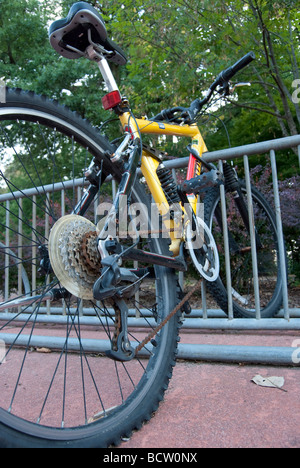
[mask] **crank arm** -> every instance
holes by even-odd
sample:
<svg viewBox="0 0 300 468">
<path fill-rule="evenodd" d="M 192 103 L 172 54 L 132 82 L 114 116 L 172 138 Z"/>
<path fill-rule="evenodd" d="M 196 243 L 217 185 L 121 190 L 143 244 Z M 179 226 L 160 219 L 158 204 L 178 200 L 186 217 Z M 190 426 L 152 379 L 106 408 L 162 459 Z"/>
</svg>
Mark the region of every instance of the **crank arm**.
<svg viewBox="0 0 300 468">
<path fill-rule="evenodd" d="M 144 251 L 139 249 L 132 249 L 127 253 L 121 255 L 123 259 L 129 259 L 134 260 L 145 263 L 162 266 L 169 268 L 172 268 L 179 271 L 187 271 L 187 266 L 182 254 L 177 257 L 172 258 L 172 257 L 162 255 Z"/>
</svg>

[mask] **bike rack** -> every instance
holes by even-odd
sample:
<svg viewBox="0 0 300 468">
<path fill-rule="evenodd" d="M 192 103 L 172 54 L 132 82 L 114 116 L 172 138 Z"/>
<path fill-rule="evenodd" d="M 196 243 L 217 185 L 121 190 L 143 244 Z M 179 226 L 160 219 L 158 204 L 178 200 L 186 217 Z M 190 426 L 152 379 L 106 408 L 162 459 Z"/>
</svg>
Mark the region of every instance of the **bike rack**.
<svg viewBox="0 0 300 468">
<path fill-rule="evenodd" d="M 191 315 L 184 320 L 182 329 L 206 330 L 300 330 L 300 308 L 289 308 L 287 275 L 283 273 L 283 308 L 276 318 L 262 319 L 260 315 L 260 306 L 256 258 L 253 255 L 253 274 L 255 290 L 256 317 L 252 319 L 233 319 L 232 304 L 230 300 L 228 306 L 228 317 L 219 309 L 207 309 L 205 283 L 202 283 L 202 310 L 193 310 Z M 223 161 L 243 158 L 247 191 L 251 192 L 249 164 L 248 157 L 259 154 L 269 154 L 272 171 L 276 220 L 279 239 L 279 252 L 282 272 L 286 270 L 281 212 L 276 160 L 276 152 L 293 148 L 298 148 L 298 158 L 300 167 L 300 135 L 278 139 L 206 153 L 202 156 L 206 162 L 218 163 L 220 172 L 222 171 Z M 273 364 L 293 364 L 291 357 L 296 348 L 290 347 L 211 345 L 189 344 L 179 344 L 179 358 L 207 361 L 268 363 Z M 66 319 L 64 307 L 51 310 L 48 302 L 45 307 L 40 308 L 41 315 L 39 319 L 44 323 L 50 323 L 63 324 Z M 9 214 L 9 205 L 11 201 L 25 197 L 36 197 L 39 188 L 32 188 L 12 194 L 0 194 L 0 202 L 5 203 Z M 40 336 L 35 338 L 31 345 L 39 347 L 62 348 L 61 338 L 55 337 Z M 92 326 L 96 323 L 92 311 L 82 307 L 80 311 L 80 320 L 83 324 Z M 168 161 L 163 164 L 174 171 L 186 167 L 189 158 L 181 158 Z M 227 274 L 227 288 L 231 291 L 231 284 L 228 240 L 225 235 L 225 258 Z M 42 189 L 49 194 L 54 191 L 61 191 L 62 208 L 64 212 L 64 193 L 62 183 L 56 183 Z M 106 340 L 92 340 L 86 345 L 91 346 L 91 350 L 101 352 L 101 349 L 108 349 Z M 77 187 L 79 198 L 83 187 L 83 179 L 70 182 L 70 187 Z M 133 311 L 129 326 L 136 327 L 142 325 L 140 317 L 135 317 Z M 255 239 L 253 226 L 250 225 L 252 252 L 255 252 Z M 223 212 L 223 222 L 226 223 L 224 196 L 221 187 L 221 200 Z M 14 335 L 8 334 L 0 334 L 8 345 Z M 29 309 L 19 318 L 26 321 Z M 49 220 L 45 219 L 45 229 L 49 229 Z M 6 311 L 0 313 L 0 320 L 5 318 Z M 180 272 L 180 282 L 184 283 L 184 276 Z M 250 214 L 252 208 L 250 203 L 248 207 Z M 7 219 L 7 229 L 9 229 L 9 219 Z M 73 344 L 76 349 L 76 338 Z M 95 202 L 95 214 L 97 206 Z M 115 188 L 113 184 L 113 193 Z"/>
</svg>

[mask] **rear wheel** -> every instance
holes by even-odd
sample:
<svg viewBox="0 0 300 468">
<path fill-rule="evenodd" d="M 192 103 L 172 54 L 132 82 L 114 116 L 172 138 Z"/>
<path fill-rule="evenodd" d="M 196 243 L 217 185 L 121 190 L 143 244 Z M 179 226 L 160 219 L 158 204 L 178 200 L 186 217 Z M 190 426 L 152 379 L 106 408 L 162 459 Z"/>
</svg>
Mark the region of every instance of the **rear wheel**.
<svg viewBox="0 0 300 468">
<path fill-rule="evenodd" d="M 121 362 L 108 358 L 105 352 L 111 349 L 117 339 L 120 317 L 119 303 L 111 299 L 98 301 L 93 299 L 92 288 L 101 271 L 101 264 L 97 248 L 94 203 L 109 202 L 112 198 L 111 182 L 104 183 L 104 179 L 110 174 L 117 182 L 120 175 L 104 153 L 113 151 L 110 143 L 77 115 L 53 102 L 30 93 L 7 90 L 6 103 L 0 105 L 0 173 L 1 177 L 0 212 L 0 293 L 1 297 L 0 308 L 0 447 L 106 447 L 111 444 L 118 444 L 123 436 L 127 436 L 155 411 L 166 390 L 175 363 L 179 322 L 178 315 L 173 317 L 161 330 L 152 342 L 145 344 L 136 357 L 128 362 Z M 139 345 L 152 328 L 156 327 L 175 306 L 177 302 L 174 271 L 161 267 L 154 267 L 149 275 L 145 264 L 137 287 L 127 289 L 122 305 L 128 312 L 129 341 L 133 348 Z M 94 159 L 103 169 L 102 184 L 99 195 L 84 216 L 68 216 L 81 198 L 84 189 L 83 170 Z M 166 255 L 169 251 L 165 239 L 144 239 L 143 248 Z M 137 183 L 133 191 L 133 200 L 148 210 L 148 201 L 141 185 Z M 125 268 L 136 269 L 136 265 L 126 262 Z"/>
<path fill-rule="evenodd" d="M 280 269 L 277 230 L 274 212 L 265 198 L 256 188 L 252 186 L 252 196 L 255 227 L 260 245 L 257 245 L 258 279 L 260 292 L 261 318 L 273 317 L 279 310 L 282 304 L 282 273 Z M 226 191 L 227 219 L 229 240 L 232 289 L 233 312 L 235 317 L 248 318 L 254 318 L 256 314 L 252 263 L 251 244 L 250 236 L 235 202 L 234 193 Z M 218 189 L 211 189 L 204 199 L 205 220 L 211 230 L 219 249 L 220 263 L 220 275 L 215 282 L 207 283 L 208 289 L 220 307 L 228 314 L 228 296 L 226 286 L 226 274 L 223 233 L 221 210 L 220 193 Z M 245 201 L 247 202 L 246 186 L 244 182 L 240 180 L 240 187 Z"/>
</svg>

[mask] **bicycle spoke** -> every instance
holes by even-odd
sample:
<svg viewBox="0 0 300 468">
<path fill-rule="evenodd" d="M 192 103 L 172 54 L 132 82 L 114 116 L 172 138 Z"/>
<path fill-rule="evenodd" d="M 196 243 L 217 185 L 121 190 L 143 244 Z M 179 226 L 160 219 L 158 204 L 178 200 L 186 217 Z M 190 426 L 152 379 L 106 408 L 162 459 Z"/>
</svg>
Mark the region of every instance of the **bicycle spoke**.
<svg viewBox="0 0 300 468">
<path fill-rule="evenodd" d="M 91 196 L 84 208 L 85 217 L 74 213 L 74 207 L 80 207 L 85 182 L 83 172 L 92 162 L 101 168 L 102 180 L 99 200 L 112 200 L 112 183 L 105 180 L 107 176 L 120 181 L 119 171 L 115 171 L 106 153 L 112 151 L 112 146 L 76 115 L 53 104 L 49 105 L 55 116 L 42 111 L 45 104 L 38 96 L 38 117 L 26 106 L 19 112 L 0 117 L 0 156 L 7 154 L 0 168 L 1 181 L 0 242 L 0 339 L 5 345 L 4 362 L 0 366 L 0 429 L 3 414 L 16 422 L 21 435 L 28 422 L 33 437 L 53 435 L 54 440 L 76 429 L 72 434 L 93 431 L 101 435 L 101 427 L 107 425 L 108 431 L 114 433 L 112 426 L 121 428 L 128 417 L 120 416 L 145 391 L 143 408 L 136 410 L 144 419 L 162 397 L 174 362 L 177 332 L 176 317 L 162 328 L 157 327 L 175 306 L 177 289 L 173 287 L 174 272 L 153 266 L 153 277 L 135 277 L 133 260 L 124 259 L 122 270 L 129 269 L 117 286 L 121 296 L 96 301 L 91 293 L 96 280 L 104 276 L 97 244 L 95 202 Z M 146 226 L 145 231 L 149 232 L 148 241 L 143 239 L 140 247 L 167 256 L 168 248 L 165 240 L 151 238 L 150 226 Z M 140 347 L 142 352 L 138 355 L 131 353 L 129 361 L 117 360 L 112 352 L 118 347 L 122 359 L 124 343 L 133 349 Z M 133 201 L 147 206 L 148 201 L 140 184 L 136 184 L 132 195 Z M 131 327 L 132 318 L 126 314 L 134 309 L 139 313 L 141 328 Z M 149 329 L 160 337 L 152 348 L 145 339 Z M 125 249 L 131 248 L 132 239 L 121 240 Z M 117 340 L 124 331 L 127 341 Z M 166 353 L 168 363 L 161 373 Z M 147 270 L 141 261 L 141 270 Z M 19 93 L 12 91 L 13 97 Z"/>
</svg>

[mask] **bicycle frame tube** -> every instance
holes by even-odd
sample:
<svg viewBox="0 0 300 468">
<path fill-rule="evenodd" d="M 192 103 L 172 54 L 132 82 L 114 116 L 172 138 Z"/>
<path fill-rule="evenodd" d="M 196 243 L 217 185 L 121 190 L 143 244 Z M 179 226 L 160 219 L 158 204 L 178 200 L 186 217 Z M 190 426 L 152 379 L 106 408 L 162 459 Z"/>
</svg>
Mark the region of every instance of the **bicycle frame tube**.
<svg viewBox="0 0 300 468">
<path fill-rule="evenodd" d="M 191 147 L 200 158 L 207 149 L 197 125 L 175 125 L 162 122 L 155 122 L 144 119 L 136 119 L 130 112 L 126 111 L 118 115 L 124 131 L 130 132 L 134 139 L 140 139 L 141 134 L 166 135 L 181 137 L 189 137 L 192 141 Z M 178 256 L 181 242 L 182 242 L 182 234 L 179 235 L 178 227 L 173 219 L 170 219 L 170 207 L 163 190 L 156 172 L 160 162 L 148 152 L 144 148 L 142 152 L 141 169 L 142 173 L 146 180 L 149 188 L 163 220 L 171 239 L 170 250 L 174 256 Z M 109 92 L 119 90 L 106 59 L 99 55 L 98 66 Z M 195 156 L 191 154 L 188 169 L 188 177 L 192 178 L 198 175 L 201 169 L 201 165 Z M 196 214 L 197 202 L 197 197 L 191 194 L 188 198 L 194 212 Z"/>
<path fill-rule="evenodd" d="M 199 129 L 196 124 L 189 126 L 187 125 L 183 126 L 170 124 L 162 122 L 153 122 L 146 119 L 134 119 L 130 113 L 126 112 L 120 116 L 120 120 L 125 131 L 130 131 L 134 138 L 138 137 L 142 134 L 164 135 L 168 135 L 180 137 L 189 137 L 192 141 L 191 148 L 201 157 L 203 153 L 207 151 L 207 149 Z M 182 240 L 178 235 L 178 229 L 173 220 L 168 218 L 170 207 L 162 188 L 156 171 L 161 162 L 144 149 L 142 155 L 141 170 L 164 222 L 166 228 L 170 235 L 171 240 L 170 251 L 173 252 L 174 256 L 178 255 L 180 244 Z M 187 179 L 190 179 L 200 174 L 201 168 L 201 164 L 191 153 L 188 168 Z M 194 194 L 190 194 L 188 198 L 194 212 L 196 214 L 197 198 Z"/>
</svg>

